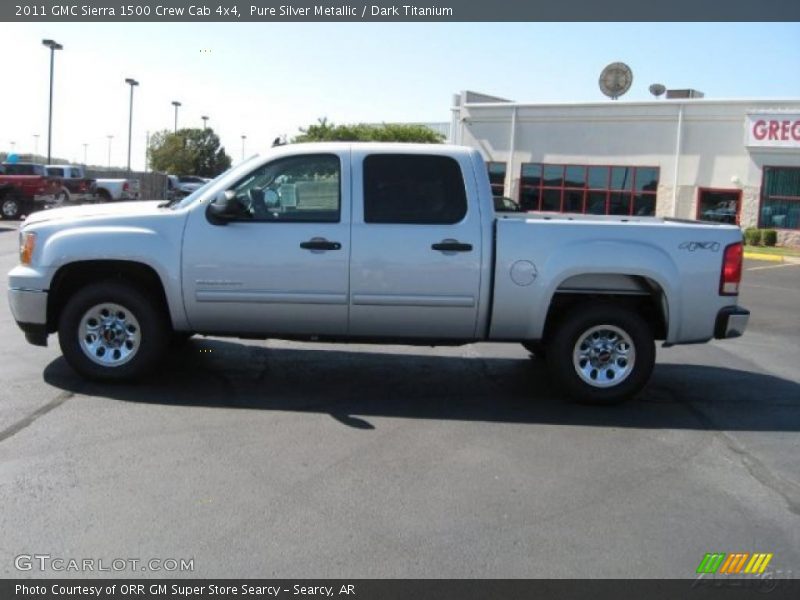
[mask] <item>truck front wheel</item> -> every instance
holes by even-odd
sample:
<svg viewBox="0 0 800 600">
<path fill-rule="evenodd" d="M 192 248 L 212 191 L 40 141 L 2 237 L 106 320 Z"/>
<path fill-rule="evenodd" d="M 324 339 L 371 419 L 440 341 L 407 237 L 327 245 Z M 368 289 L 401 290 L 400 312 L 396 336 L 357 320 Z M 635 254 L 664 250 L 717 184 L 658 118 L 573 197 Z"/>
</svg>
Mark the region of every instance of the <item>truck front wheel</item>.
<svg viewBox="0 0 800 600">
<path fill-rule="evenodd" d="M 558 383 L 570 397 L 581 402 L 596 404 L 613 404 L 633 397 L 647 382 L 654 368 L 655 352 L 653 332 L 645 320 L 635 310 L 611 304 L 589 305 L 583 304 L 572 311 L 556 326 L 548 347 L 547 358 L 548 368 Z"/>
<path fill-rule="evenodd" d="M 89 379 L 107 381 L 120 381 L 139 377 L 155 367 L 168 344 L 170 327 L 163 313 L 156 301 L 136 288 L 126 283 L 108 281 L 86 286 L 75 293 L 68 301 L 60 317 L 58 333 L 61 350 L 70 366 L 81 375 Z"/>
</svg>

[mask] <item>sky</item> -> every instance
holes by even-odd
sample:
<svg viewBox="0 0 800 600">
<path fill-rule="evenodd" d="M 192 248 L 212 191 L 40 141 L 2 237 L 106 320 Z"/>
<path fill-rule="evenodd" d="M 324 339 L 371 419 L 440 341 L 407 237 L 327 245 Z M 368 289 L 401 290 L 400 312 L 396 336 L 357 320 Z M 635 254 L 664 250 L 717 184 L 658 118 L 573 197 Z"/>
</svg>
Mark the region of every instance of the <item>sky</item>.
<svg viewBox="0 0 800 600">
<path fill-rule="evenodd" d="M 657 23 L 464 23 L 438 24 L 386 23 L 244 23 L 232 24 L 0 23 L 0 151 L 34 152 L 37 133 L 39 154 L 46 154 L 50 51 L 40 44 L 43 38 L 54 39 L 65 47 L 55 55 L 52 155 L 82 164 L 85 150 L 88 164 L 106 164 L 111 134 L 111 164 L 126 165 L 130 89 L 124 78 L 137 78 L 133 107 L 132 168 L 144 169 L 147 132 L 173 128 L 173 100 L 180 101 L 178 127 L 201 127 L 204 114 L 235 162 L 242 158 L 242 135 L 247 135 L 244 151 L 247 156 L 266 149 L 276 136 L 294 134 L 323 116 L 336 123 L 371 122 L 448 122 L 452 95 L 466 89 L 526 102 L 608 101 L 598 89 L 598 77 L 605 64 L 621 60 L 633 68 L 634 82 L 624 100 L 650 100 L 649 84 L 662 82 L 669 88 L 696 88 L 711 98 L 800 98 L 800 23 L 679 24 Z"/>
</svg>

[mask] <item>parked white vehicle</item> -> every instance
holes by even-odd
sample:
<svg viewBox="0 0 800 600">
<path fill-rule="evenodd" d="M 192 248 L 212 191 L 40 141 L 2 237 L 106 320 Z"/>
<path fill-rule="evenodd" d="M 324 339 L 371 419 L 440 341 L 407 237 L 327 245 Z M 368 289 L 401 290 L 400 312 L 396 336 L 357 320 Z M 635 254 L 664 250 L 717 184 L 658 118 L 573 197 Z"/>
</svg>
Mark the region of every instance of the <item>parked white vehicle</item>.
<svg viewBox="0 0 800 600">
<path fill-rule="evenodd" d="M 179 199 L 187 196 L 206 184 L 212 179 L 189 175 L 183 176 L 167 175 L 167 199 L 171 200 L 175 199 Z"/>
<path fill-rule="evenodd" d="M 99 199 L 104 202 L 115 201 L 123 201 L 138 200 L 140 197 L 140 181 L 137 179 L 101 179 L 96 179 L 96 193 Z"/>
<path fill-rule="evenodd" d="M 106 380 L 129 379 L 157 365 L 172 333 L 310 340 L 384 342 L 432 345 L 492 341 L 519 342 L 547 359 L 551 374 L 573 398 L 605 403 L 631 397 L 647 382 L 655 361 L 654 339 L 667 346 L 742 335 L 750 313 L 736 305 L 743 257 L 741 232 L 736 226 L 645 217 L 513 214 L 495 213 L 486 167 L 477 151 L 454 146 L 338 143 L 286 145 L 242 163 L 188 197 L 172 203 L 146 202 L 58 209 L 32 215 L 20 231 L 21 264 L 10 272 L 10 303 L 15 318 L 31 343 L 45 345 L 48 334 L 57 332 L 63 354 L 74 369 L 85 377 Z"/>
</svg>

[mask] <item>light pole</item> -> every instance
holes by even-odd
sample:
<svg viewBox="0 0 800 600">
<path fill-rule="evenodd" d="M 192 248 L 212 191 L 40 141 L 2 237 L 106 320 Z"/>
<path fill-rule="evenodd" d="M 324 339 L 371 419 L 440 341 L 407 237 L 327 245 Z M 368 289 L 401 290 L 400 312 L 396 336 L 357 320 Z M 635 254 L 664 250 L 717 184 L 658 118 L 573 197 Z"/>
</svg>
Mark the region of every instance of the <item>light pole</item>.
<svg viewBox="0 0 800 600">
<path fill-rule="evenodd" d="M 114 136 L 112 135 L 107 135 L 108 141 L 108 166 L 110 169 L 111 165 L 111 146 L 112 140 Z"/>
<path fill-rule="evenodd" d="M 131 160 L 132 122 L 132 111 L 133 101 L 134 87 L 139 85 L 139 82 L 131 78 L 126 78 L 125 81 L 126 84 L 130 85 L 130 93 L 129 116 L 129 133 L 128 148 L 127 167 L 127 171 L 130 172 L 131 168 L 130 164 Z"/>
<path fill-rule="evenodd" d="M 85 167 L 87 164 L 87 155 L 88 143 L 83 143 L 84 153 L 84 159 L 83 163 Z"/>
<path fill-rule="evenodd" d="M 10 141 L 11 151 L 14 152 L 16 143 L 15 141 Z"/>
<path fill-rule="evenodd" d="M 175 134 L 177 132 L 178 114 L 178 108 L 182 105 L 180 102 L 176 101 L 172 101 L 172 105 L 175 107 L 174 112 L 174 130 Z"/>
<path fill-rule="evenodd" d="M 243 134 L 241 135 L 242 143 L 242 161 L 244 160 L 245 156 L 245 141 L 247 137 L 245 134 Z"/>
<path fill-rule="evenodd" d="M 33 136 L 35 144 L 34 156 L 38 158 L 38 144 L 40 135 L 38 134 L 33 134 Z"/>
<path fill-rule="evenodd" d="M 50 77 L 49 100 L 48 123 L 48 141 L 47 164 L 50 164 L 51 160 L 52 122 L 53 89 L 54 69 L 54 56 L 55 50 L 59 50 L 63 49 L 63 45 L 49 39 L 42 40 L 43 45 L 50 48 L 51 53 L 50 62 Z"/>
<path fill-rule="evenodd" d="M 201 116 L 201 118 L 203 121 L 203 128 L 204 130 L 207 129 L 207 122 L 209 119 L 209 117 L 204 115 L 205 116 Z"/>
</svg>

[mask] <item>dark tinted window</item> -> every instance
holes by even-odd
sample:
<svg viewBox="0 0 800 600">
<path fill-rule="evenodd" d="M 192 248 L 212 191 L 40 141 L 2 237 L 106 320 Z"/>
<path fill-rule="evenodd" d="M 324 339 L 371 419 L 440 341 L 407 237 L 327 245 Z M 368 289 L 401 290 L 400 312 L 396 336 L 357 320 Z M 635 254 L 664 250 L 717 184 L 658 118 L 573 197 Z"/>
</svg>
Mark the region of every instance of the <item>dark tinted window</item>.
<svg viewBox="0 0 800 600">
<path fill-rule="evenodd" d="M 8 163 L 4 165 L 7 175 L 34 175 L 45 176 L 45 170 L 42 165 L 21 163 Z"/>
<path fill-rule="evenodd" d="M 49 167 L 45 170 L 47 171 L 47 175 L 55 177 L 64 177 L 64 169 L 59 167 Z"/>
<path fill-rule="evenodd" d="M 633 182 L 633 169 L 626 167 L 612 167 L 611 172 L 611 189 L 618 190 L 631 190 Z"/>
<path fill-rule="evenodd" d="M 442 156 L 398 155 L 379 154 L 368 156 L 364 161 L 364 217 L 366 223 L 453 224 L 462 220 L 467 213 L 467 203 L 462 174 L 458 164 L 454 159 Z"/>
<path fill-rule="evenodd" d="M 544 165 L 544 186 L 561 187 L 563 184 L 564 167 L 560 165 Z"/>
<path fill-rule="evenodd" d="M 585 187 L 586 177 L 586 168 L 582 166 L 567 166 L 565 173 L 565 186 L 572 188 L 581 188 Z"/>
<path fill-rule="evenodd" d="M 490 162 L 487 165 L 489 178 L 493 195 L 496 196 L 503 196 L 506 173 L 506 163 Z"/>
<path fill-rule="evenodd" d="M 537 186 L 540 185 L 542 176 L 542 165 L 535 163 L 523 163 L 521 170 L 521 174 L 524 184 Z"/>
<path fill-rule="evenodd" d="M 636 170 L 636 184 L 635 188 L 637 192 L 648 191 L 656 191 L 658 183 L 659 171 L 657 168 L 638 167 Z"/>
<path fill-rule="evenodd" d="M 602 167 L 590 166 L 588 169 L 588 187 L 595 189 L 604 189 L 608 188 L 609 167 Z"/>
</svg>

